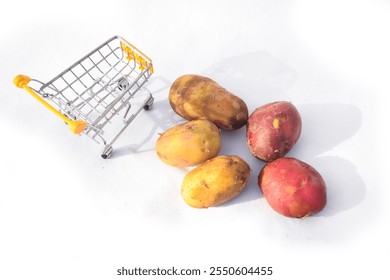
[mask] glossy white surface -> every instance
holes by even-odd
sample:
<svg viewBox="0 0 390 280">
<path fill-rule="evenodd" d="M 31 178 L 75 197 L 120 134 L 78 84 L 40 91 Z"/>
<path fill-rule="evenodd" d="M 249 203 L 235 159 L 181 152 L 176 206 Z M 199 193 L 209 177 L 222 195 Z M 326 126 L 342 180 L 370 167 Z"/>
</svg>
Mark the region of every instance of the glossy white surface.
<svg viewBox="0 0 390 280">
<path fill-rule="evenodd" d="M 123 267 L 159 267 L 200 268 L 203 272 L 213 266 L 272 266 L 275 274 L 268 279 L 384 279 L 389 276 L 390 247 L 389 238 L 389 187 L 386 183 L 389 133 L 387 99 L 390 89 L 389 1 L 144 1 L 62 1 L 10 1 L 2 9 L 0 20 L 0 146 L 2 150 L 0 164 L 0 279 L 116 279 L 116 269 Z M 223 148 L 220 154 L 237 154 L 250 164 L 252 171 L 248 186 L 238 197 L 219 207 L 201 210 L 188 207 L 180 198 L 180 185 L 187 169 L 174 168 L 159 161 L 153 149 L 158 134 L 183 120 L 174 114 L 167 100 L 170 85 L 178 76 L 188 73 L 201 74 L 211 78 L 246 101 L 250 111 L 268 102 L 279 100 L 291 101 L 301 113 L 304 126 L 300 140 L 289 154 L 310 164 L 322 174 L 328 186 L 328 205 L 322 213 L 304 220 L 288 219 L 277 214 L 267 204 L 256 183 L 258 173 L 264 164 L 251 156 L 245 142 L 245 129 L 222 133 Z M 12 84 L 13 76 L 22 73 L 43 81 L 48 80 L 113 35 L 121 35 L 154 59 L 155 72 L 147 86 L 156 98 L 153 109 L 138 116 L 114 147 L 113 157 L 107 161 L 98 156 L 102 148 L 86 137 L 73 136 L 64 124 L 24 92 Z M 254 279 L 259 276 L 239 276 L 243 279 Z M 199 279 L 211 278 L 204 273 Z"/>
</svg>

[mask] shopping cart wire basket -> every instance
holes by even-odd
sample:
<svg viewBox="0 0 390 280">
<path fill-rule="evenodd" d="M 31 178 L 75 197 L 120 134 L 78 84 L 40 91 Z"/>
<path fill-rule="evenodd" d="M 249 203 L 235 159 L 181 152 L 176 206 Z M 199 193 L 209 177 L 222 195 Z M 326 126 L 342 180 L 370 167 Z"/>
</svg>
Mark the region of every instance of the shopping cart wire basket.
<svg viewBox="0 0 390 280">
<path fill-rule="evenodd" d="M 44 83 L 24 75 L 19 75 L 14 78 L 14 85 L 25 90 L 67 124 L 72 132 L 76 134 L 85 134 L 99 143 L 103 143 L 104 147 L 101 157 L 106 158 L 111 156 L 113 149 L 112 145 L 126 129 L 133 120 L 143 109 L 148 110 L 152 107 L 154 98 L 144 85 L 153 73 L 153 65 L 151 59 L 138 49 L 120 36 L 114 36 L 66 69 L 48 82 Z M 118 131 L 115 132 L 109 141 L 105 139 L 105 133 L 112 121 L 118 116 L 122 116 L 123 122 Z M 135 109 L 132 105 L 132 99 L 141 92 L 146 97 Z"/>
</svg>

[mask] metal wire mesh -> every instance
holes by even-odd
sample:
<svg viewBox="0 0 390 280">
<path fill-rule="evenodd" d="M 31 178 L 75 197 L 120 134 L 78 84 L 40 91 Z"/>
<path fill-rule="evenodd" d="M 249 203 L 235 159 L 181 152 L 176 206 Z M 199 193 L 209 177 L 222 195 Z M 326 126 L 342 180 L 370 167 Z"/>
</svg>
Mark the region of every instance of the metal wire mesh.
<svg viewBox="0 0 390 280">
<path fill-rule="evenodd" d="M 149 78 L 152 72 L 150 71 L 151 63 L 146 65 L 140 64 L 139 55 L 136 51 L 132 51 L 130 47 L 119 37 L 114 37 L 84 57 L 40 88 L 39 93 L 45 98 L 56 104 L 62 113 L 73 119 L 81 119 L 89 123 L 84 133 L 95 139 L 98 135 L 102 139 L 103 128 L 117 115 L 125 108 L 131 108 L 130 99 L 140 90 L 147 90 L 142 87 Z"/>
</svg>

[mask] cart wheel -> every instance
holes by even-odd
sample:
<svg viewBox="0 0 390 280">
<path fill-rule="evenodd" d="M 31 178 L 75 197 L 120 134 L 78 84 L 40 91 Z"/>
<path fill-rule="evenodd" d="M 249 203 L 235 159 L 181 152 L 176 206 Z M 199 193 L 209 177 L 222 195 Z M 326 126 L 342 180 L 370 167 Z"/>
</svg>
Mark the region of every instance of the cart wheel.
<svg viewBox="0 0 390 280">
<path fill-rule="evenodd" d="M 148 110 L 150 110 L 152 107 L 154 102 L 154 98 L 152 97 L 150 97 L 150 98 L 144 106 L 143 109 Z"/>
<path fill-rule="evenodd" d="M 113 149 L 111 145 L 106 145 L 104 148 L 104 149 L 101 155 L 102 158 L 105 159 L 109 158 L 111 156 Z"/>
</svg>

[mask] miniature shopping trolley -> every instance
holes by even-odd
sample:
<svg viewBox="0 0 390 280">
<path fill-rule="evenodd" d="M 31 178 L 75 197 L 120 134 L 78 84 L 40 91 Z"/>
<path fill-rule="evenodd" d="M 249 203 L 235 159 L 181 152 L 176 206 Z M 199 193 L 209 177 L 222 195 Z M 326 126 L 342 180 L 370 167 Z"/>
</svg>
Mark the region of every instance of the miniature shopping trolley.
<svg viewBox="0 0 390 280">
<path fill-rule="evenodd" d="M 104 43 L 86 55 L 47 83 L 43 83 L 20 74 L 13 79 L 16 86 L 24 89 L 67 124 L 72 132 L 76 134 L 86 134 L 97 142 L 105 144 L 101 156 L 106 159 L 113 153 L 113 144 L 125 130 L 133 120 L 143 109 L 148 110 L 152 107 L 154 98 L 144 85 L 153 73 L 152 61 L 138 49 L 121 37 L 115 36 Z M 122 117 L 121 124 L 110 138 L 110 140 L 106 139 L 106 131 L 117 117 Z M 134 107 L 132 103 L 135 97 L 141 93 L 145 98 Z"/>
</svg>

